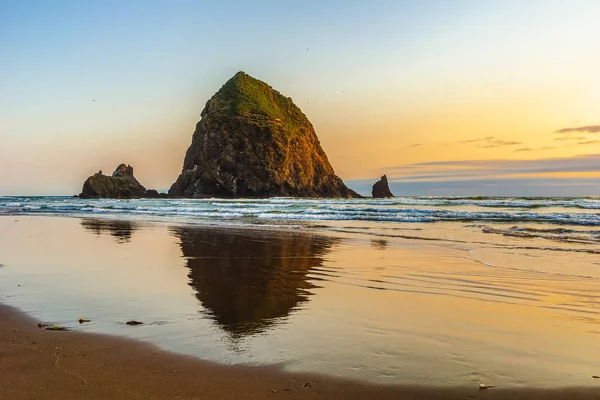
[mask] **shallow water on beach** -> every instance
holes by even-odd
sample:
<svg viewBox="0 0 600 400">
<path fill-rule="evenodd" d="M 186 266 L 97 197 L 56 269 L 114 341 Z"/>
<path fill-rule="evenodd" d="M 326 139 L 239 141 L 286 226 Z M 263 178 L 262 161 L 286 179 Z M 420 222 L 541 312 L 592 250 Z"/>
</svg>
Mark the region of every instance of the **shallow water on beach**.
<svg viewBox="0 0 600 400">
<path fill-rule="evenodd" d="M 520 228 L 505 222 L 490 224 L 468 221 L 451 221 L 431 223 L 385 223 L 369 221 L 328 221 L 325 227 L 305 225 L 268 230 L 249 227 L 210 227 L 169 222 L 11 215 L 0 217 L 0 301 L 20 308 L 44 322 L 64 325 L 77 330 L 122 335 L 151 342 L 166 349 L 224 363 L 279 364 L 290 370 L 315 372 L 387 384 L 476 385 L 551 387 L 599 384 L 591 375 L 600 375 L 600 258 L 593 240 L 597 234 L 593 227 L 584 227 L 592 233 L 576 238 L 569 231 L 584 231 L 579 225 L 562 225 L 563 232 L 535 222 Z M 132 319 L 145 322 L 135 328 L 124 323 Z M 90 323 L 77 324 L 79 317 L 92 319 Z"/>
</svg>

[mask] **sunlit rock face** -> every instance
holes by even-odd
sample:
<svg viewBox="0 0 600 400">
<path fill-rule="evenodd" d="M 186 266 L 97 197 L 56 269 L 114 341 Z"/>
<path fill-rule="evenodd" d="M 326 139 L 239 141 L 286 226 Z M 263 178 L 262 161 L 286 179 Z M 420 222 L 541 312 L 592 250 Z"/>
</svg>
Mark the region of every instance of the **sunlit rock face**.
<svg viewBox="0 0 600 400">
<path fill-rule="evenodd" d="M 285 97 L 265 83 L 239 71 L 206 103 L 186 154 L 183 169 L 177 180 L 170 188 L 168 195 L 186 197 L 263 197 L 284 196 L 307 197 L 361 197 L 349 188 L 335 173 L 322 148 L 311 123 L 289 97 Z"/>
</svg>

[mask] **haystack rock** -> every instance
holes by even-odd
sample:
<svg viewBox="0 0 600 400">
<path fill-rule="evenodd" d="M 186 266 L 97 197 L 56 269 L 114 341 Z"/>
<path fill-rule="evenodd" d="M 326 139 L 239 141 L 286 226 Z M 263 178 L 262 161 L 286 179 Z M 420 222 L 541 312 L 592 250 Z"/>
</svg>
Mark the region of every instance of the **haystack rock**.
<svg viewBox="0 0 600 400">
<path fill-rule="evenodd" d="M 207 102 L 192 138 L 192 142 L 186 154 L 182 172 L 169 191 L 169 196 L 192 197 L 261 197 L 284 196 L 309 197 L 361 197 L 347 186 L 335 173 L 322 148 L 311 123 L 290 98 L 284 96 L 265 83 L 239 71 Z"/>
<path fill-rule="evenodd" d="M 375 198 L 385 198 L 394 197 L 394 196 L 390 190 L 388 183 L 387 176 L 383 175 L 380 180 L 376 182 L 373 186 L 372 191 L 372 196 Z"/>
<path fill-rule="evenodd" d="M 81 198 L 129 198 L 144 197 L 147 191 L 137 180 L 133 174 L 133 167 L 125 164 L 120 164 L 116 169 L 111 176 L 104 175 L 101 171 L 87 178 L 83 185 L 82 193 L 78 196 Z"/>
</svg>

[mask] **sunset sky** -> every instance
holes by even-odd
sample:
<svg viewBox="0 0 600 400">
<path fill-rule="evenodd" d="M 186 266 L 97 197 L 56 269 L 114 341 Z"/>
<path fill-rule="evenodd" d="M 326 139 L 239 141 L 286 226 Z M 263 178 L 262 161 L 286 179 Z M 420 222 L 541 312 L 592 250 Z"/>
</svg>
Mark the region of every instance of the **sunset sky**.
<svg viewBox="0 0 600 400">
<path fill-rule="evenodd" d="M 197 120 L 206 101 L 239 69 L 264 81 L 292 99 L 310 119 L 337 174 L 351 186 L 366 194 L 379 175 L 387 174 L 396 195 L 600 195 L 600 2 L 595 0 L 483 1 L 234 1 L 52 1 L 0 0 L 0 195 L 76 194 L 87 176 L 101 169 L 108 174 L 122 161 L 134 166 L 137 178 L 148 188 L 167 189 L 178 175 Z"/>
</svg>

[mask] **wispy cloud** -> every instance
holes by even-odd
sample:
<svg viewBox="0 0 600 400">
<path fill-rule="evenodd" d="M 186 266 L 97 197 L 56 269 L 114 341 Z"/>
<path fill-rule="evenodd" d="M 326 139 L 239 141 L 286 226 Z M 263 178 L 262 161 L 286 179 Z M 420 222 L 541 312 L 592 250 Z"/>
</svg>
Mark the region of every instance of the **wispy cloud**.
<svg viewBox="0 0 600 400">
<path fill-rule="evenodd" d="M 500 159 L 492 160 L 471 160 L 437 161 L 391 166 L 380 172 L 387 174 L 390 187 L 395 194 L 411 196 L 416 195 L 444 196 L 467 195 L 512 196 L 600 196 L 600 154 L 590 154 L 564 158 L 552 157 L 539 159 L 519 160 Z M 348 182 L 352 188 L 367 195 L 370 193 L 375 178 Z"/>
<path fill-rule="evenodd" d="M 542 177 L 562 173 L 600 173 L 600 154 L 592 154 L 566 158 L 549 158 L 530 160 L 507 160 L 503 159 L 493 160 L 466 160 L 426 162 L 396 166 L 385 168 L 385 172 L 391 181 L 399 182 L 438 181 L 446 181 L 476 179 L 495 179 L 501 177 L 505 179 L 524 175 Z"/>
<path fill-rule="evenodd" d="M 491 136 L 483 138 L 469 140 L 459 141 L 459 143 L 463 143 L 464 144 L 469 143 L 473 143 L 485 141 L 489 141 L 495 139 L 495 137 Z"/>
<path fill-rule="evenodd" d="M 589 125 L 591 126 L 573 127 L 560 129 L 554 132 L 561 134 L 578 132 L 581 133 L 600 133 L 600 125 Z"/>
<path fill-rule="evenodd" d="M 558 137 L 554 138 L 555 141 L 562 141 L 577 140 L 581 140 L 585 139 L 585 136 L 572 136 L 568 135 L 570 136 L 566 136 Z"/>
<path fill-rule="evenodd" d="M 508 146 L 512 146 L 522 144 L 522 142 L 514 141 L 510 141 L 497 139 L 493 136 L 490 136 L 482 138 L 467 140 L 460 141 L 457 143 L 464 144 L 474 144 L 480 148 L 492 148 Z"/>
<path fill-rule="evenodd" d="M 588 145 L 593 144 L 600 143 L 600 140 L 584 140 L 587 138 L 584 136 L 572 136 L 568 135 L 568 136 L 554 138 L 555 141 L 560 141 L 575 142 L 577 143 L 568 143 L 567 146 L 584 145 Z"/>
<path fill-rule="evenodd" d="M 575 179 L 570 177 L 549 179 L 545 178 L 517 178 L 507 179 L 501 178 L 456 180 L 448 181 L 418 181 L 390 182 L 391 191 L 395 194 L 409 196 L 529 196 L 533 197 L 542 196 L 589 196 L 600 195 L 600 178 L 581 178 Z M 346 183 L 355 190 L 364 195 L 370 195 L 374 179 L 347 181 Z"/>
<path fill-rule="evenodd" d="M 515 141 L 498 140 L 494 140 L 478 147 L 485 148 L 494 148 L 499 147 L 512 146 L 522 144 L 522 142 Z"/>
<path fill-rule="evenodd" d="M 529 152 L 541 150 L 545 150 L 556 149 L 556 147 L 554 146 L 543 146 L 545 147 L 535 148 L 521 148 L 514 150 L 515 154 L 517 152 Z"/>
<path fill-rule="evenodd" d="M 600 140 L 589 140 L 585 141 L 581 141 L 576 144 L 578 145 L 588 145 L 593 144 L 600 143 Z"/>
<path fill-rule="evenodd" d="M 416 144 L 412 144 L 405 146 L 408 147 L 419 147 L 423 145 L 420 143 L 414 143 Z"/>
</svg>

